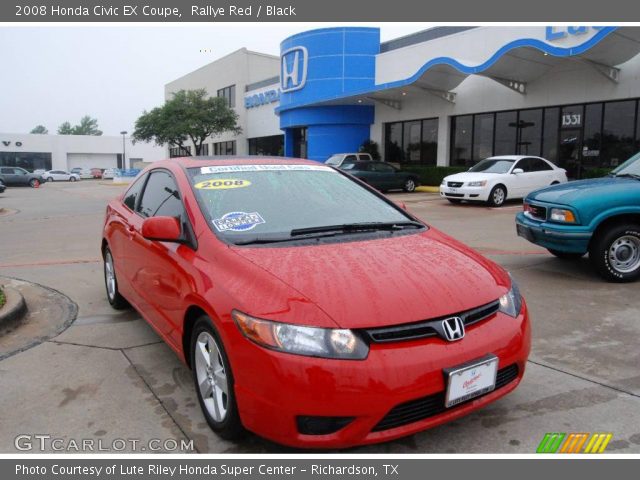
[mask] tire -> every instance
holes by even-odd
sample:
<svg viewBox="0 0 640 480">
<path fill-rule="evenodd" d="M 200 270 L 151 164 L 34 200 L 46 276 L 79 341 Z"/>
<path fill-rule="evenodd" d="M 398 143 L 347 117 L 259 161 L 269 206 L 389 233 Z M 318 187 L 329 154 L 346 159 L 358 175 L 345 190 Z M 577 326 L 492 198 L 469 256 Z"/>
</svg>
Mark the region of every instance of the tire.
<svg viewBox="0 0 640 480">
<path fill-rule="evenodd" d="M 129 306 L 128 302 L 120 295 L 118 288 L 118 284 L 115 271 L 113 258 L 109 248 L 107 247 L 104 253 L 103 269 L 105 282 L 105 286 L 107 294 L 107 299 L 112 308 L 119 310 L 125 309 Z"/>
<path fill-rule="evenodd" d="M 53 178 L 52 177 L 48 177 L 47 180 L 47 182 L 53 182 Z"/>
<path fill-rule="evenodd" d="M 193 329 L 190 344 L 190 359 L 195 390 L 204 416 L 211 429 L 225 440 L 236 440 L 246 432 L 241 422 L 235 397 L 233 375 L 227 355 L 219 335 L 208 316 L 202 316 L 197 319 Z"/>
<path fill-rule="evenodd" d="M 69 181 L 71 182 L 75 182 L 76 180 L 76 178 L 72 176 L 73 177 L 70 177 Z"/>
<path fill-rule="evenodd" d="M 447 198 L 448 201 L 453 204 L 460 204 L 461 202 L 461 200 L 459 199 Z"/>
<path fill-rule="evenodd" d="M 415 192 L 416 186 L 416 182 L 414 178 L 408 178 L 405 182 L 404 186 L 403 187 L 404 192 L 411 193 Z"/>
<path fill-rule="evenodd" d="M 560 259 L 567 260 L 576 260 L 581 258 L 585 255 L 582 253 L 566 252 L 552 249 L 548 249 L 549 252 L 553 255 Z"/>
<path fill-rule="evenodd" d="M 29 186 L 32 188 L 36 188 L 40 186 L 40 184 L 39 180 L 35 179 L 31 179 L 29 182 Z"/>
<path fill-rule="evenodd" d="M 589 251 L 590 259 L 597 273 L 607 280 L 613 282 L 631 282 L 640 278 L 640 225 L 634 224 L 619 224 L 610 227 L 598 234 L 594 239 Z"/>
<path fill-rule="evenodd" d="M 507 196 L 506 188 L 502 185 L 496 185 L 491 191 L 487 202 L 489 206 L 494 207 L 501 207 L 505 203 Z"/>
</svg>

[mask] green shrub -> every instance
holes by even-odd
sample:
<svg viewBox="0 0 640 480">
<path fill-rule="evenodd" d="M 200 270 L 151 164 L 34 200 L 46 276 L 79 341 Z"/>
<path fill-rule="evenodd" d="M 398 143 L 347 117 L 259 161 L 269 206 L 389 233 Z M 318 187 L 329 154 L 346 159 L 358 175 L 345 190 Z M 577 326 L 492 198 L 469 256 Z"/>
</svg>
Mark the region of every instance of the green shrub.
<svg viewBox="0 0 640 480">
<path fill-rule="evenodd" d="M 5 295 L 1 287 L 0 288 L 0 309 L 6 302 L 6 300 Z"/>
<path fill-rule="evenodd" d="M 592 169 L 586 169 L 581 172 L 581 178 L 583 179 L 598 178 L 606 176 L 611 172 L 611 169 L 605 168 L 596 168 Z"/>
<path fill-rule="evenodd" d="M 415 173 L 418 175 L 420 184 L 424 186 L 439 186 L 444 178 L 447 176 L 463 172 L 469 170 L 465 167 L 443 166 L 431 166 L 408 164 L 402 164 L 402 170 L 405 171 Z"/>
</svg>

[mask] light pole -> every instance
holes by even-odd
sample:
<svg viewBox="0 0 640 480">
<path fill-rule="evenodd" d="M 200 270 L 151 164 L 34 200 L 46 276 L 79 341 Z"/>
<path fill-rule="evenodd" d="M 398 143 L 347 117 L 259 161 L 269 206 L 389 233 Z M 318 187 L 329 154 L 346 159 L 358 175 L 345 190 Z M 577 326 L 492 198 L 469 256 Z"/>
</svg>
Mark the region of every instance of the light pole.
<svg viewBox="0 0 640 480">
<path fill-rule="evenodd" d="M 123 137 L 122 148 L 123 148 L 122 153 L 122 163 L 123 169 L 127 170 L 126 169 L 125 142 L 125 137 L 128 132 L 126 131 L 122 131 L 120 132 Z"/>
</svg>

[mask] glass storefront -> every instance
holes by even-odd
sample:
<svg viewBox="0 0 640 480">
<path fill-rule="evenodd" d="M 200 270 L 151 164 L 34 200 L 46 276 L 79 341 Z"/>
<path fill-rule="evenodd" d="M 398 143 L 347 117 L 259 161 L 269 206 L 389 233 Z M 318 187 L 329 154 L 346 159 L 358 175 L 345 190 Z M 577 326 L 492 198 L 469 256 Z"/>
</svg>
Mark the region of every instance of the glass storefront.
<svg viewBox="0 0 640 480">
<path fill-rule="evenodd" d="M 52 170 L 52 158 L 51 153 L 27 152 L 0 152 L 0 166 L 5 166 L 20 167 L 30 172 L 40 169 L 45 170 Z"/>
<path fill-rule="evenodd" d="M 385 144 L 384 159 L 389 162 L 422 164 L 427 165 L 436 165 L 437 157 L 438 127 L 438 119 L 421 119 L 401 122 L 385 123 Z"/>
<path fill-rule="evenodd" d="M 248 139 L 249 155 L 272 156 L 284 156 L 284 135 L 272 135 L 274 136 L 269 136 L 253 138 Z"/>
<path fill-rule="evenodd" d="M 475 114 L 451 117 L 451 166 L 470 166 L 483 158 L 494 155 L 529 155 L 542 156 L 566 169 L 570 178 L 582 178 L 589 169 L 613 169 L 640 148 L 640 126 L 638 120 L 640 106 L 637 99 L 572 105 Z"/>
</svg>

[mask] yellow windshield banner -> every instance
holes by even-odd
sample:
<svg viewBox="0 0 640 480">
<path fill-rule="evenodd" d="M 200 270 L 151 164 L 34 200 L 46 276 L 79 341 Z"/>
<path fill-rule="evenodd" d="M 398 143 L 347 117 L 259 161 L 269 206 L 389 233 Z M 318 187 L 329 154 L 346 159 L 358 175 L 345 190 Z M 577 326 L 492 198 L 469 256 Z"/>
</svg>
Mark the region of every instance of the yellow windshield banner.
<svg viewBox="0 0 640 480">
<path fill-rule="evenodd" d="M 247 187 L 251 185 L 250 181 L 242 179 L 214 179 L 200 182 L 195 185 L 195 189 L 210 190 L 219 190 L 241 188 Z"/>
</svg>

